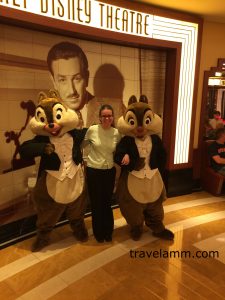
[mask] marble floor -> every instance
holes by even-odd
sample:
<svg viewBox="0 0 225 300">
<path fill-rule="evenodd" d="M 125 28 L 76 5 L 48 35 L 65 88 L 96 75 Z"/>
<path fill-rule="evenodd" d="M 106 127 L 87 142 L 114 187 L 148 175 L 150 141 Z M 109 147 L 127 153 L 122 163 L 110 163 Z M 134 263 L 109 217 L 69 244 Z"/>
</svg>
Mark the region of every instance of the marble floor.
<svg viewBox="0 0 225 300">
<path fill-rule="evenodd" d="M 90 235 L 89 241 L 82 244 L 75 241 L 68 225 L 56 228 L 52 234 L 52 243 L 40 252 L 32 253 L 30 249 L 34 237 L 0 250 L 0 291 L 1 299 L 40 300 L 48 299 L 55 300 L 71 299 L 76 300 L 106 300 L 121 299 L 125 300 L 160 299 L 225 299 L 225 197 L 214 197 L 204 191 L 178 197 L 170 198 L 164 203 L 165 213 L 165 224 L 176 234 L 173 242 L 160 240 L 152 236 L 150 231 L 146 228 L 140 241 L 132 241 L 129 237 L 129 229 L 121 215 L 119 209 L 114 209 L 115 227 L 113 242 L 100 244 L 95 241 L 92 235 L 90 218 L 85 219 Z"/>
</svg>

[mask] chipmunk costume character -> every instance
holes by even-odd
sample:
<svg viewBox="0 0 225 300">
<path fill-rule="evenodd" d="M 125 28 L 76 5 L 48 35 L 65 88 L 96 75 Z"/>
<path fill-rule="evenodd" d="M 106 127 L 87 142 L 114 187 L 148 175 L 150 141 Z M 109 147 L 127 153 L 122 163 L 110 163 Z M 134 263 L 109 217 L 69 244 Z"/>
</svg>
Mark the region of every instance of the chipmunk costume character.
<svg viewBox="0 0 225 300">
<path fill-rule="evenodd" d="M 37 182 L 34 190 L 33 197 L 37 213 L 37 238 L 32 247 L 32 251 L 38 251 L 49 243 L 50 237 L 50 233 L 61 216 L 65 212 L 76 239 L 82 242 L 88 240 L 88 235 L 84 221 L 84 215 L 86 207 L 86 194 L 82 161 L 82 154 L 80 149 L 80 145 L 86 132 L 86 129 L 78 130 L 79 122 L 78 115 L 72 110 L 63 105 L 55 91 L 50 91 L 48 96 L 41 91 L 38 105 L 36 108 L 35 115 L 30 121 L 30 127 L 32 131 L 36 136 L 31 140 L 24 142 L 20 148 L 20 155 L 24 158 L 33 158 L 39 156 L 41 157 Z"/>
<path fill-rule="evenodd" d="M 121 211 L 127 222 L 131 227 L 131 237 L 135 240 L 139 240 L 143 230 L 143 222 L 153 231 L 153 235 L 164 239 L 173 240 L 174 234 L 163 225 L 164 212 L 162 203 L 166 197 L 165 189 L 161 174 L 164 170 L 166 159 L 166 155 L 160 138 L 157 134 L 162 130 L 162 122 L 160 117 L 152 112 L 147 100 L 146 96 L 142 95 L 138 103 L 135 96 L 131 96 L 129 100 L 128 107 L 125 112 L 124 116 L 119 119 L 117 126 L 119 131 L 125 135 L 118 144 L 115 155 L 115 162 L 121 166 L 121 173 L 117 188 L 116 195 Z M 128 155 L 128 159 L 125 164 L 123 158 L 126 153 Z"/>
</svg>

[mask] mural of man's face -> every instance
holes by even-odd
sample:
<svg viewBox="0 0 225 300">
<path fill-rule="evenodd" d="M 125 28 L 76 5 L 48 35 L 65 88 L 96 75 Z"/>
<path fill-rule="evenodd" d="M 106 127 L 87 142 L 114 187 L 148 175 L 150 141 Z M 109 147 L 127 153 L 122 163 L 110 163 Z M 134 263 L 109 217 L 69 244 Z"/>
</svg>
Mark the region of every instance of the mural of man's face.
<svg viewBox="0 0 225 300">
<path fill-rule="evenodd" d="M 59 92 L 60 96 L 66 105 L 70 108 L 74 110 L 78 110 L 84 107 L 85 101 L 85 97 L 87 92 L 86 90 L 88 78 L 84 78 L 81 72 L 81 67 L 80 62 L 78 57 L 74 57 L 67 59 L 59 59 L 52 62 L 53 77 L 52 77 L 55 89 Z"/>
</svg>

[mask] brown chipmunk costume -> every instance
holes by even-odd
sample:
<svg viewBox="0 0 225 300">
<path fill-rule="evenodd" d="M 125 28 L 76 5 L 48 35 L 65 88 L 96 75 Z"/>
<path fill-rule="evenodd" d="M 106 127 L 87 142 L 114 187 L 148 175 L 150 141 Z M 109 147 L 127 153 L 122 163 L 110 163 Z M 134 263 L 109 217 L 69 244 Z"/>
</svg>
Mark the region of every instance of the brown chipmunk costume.
<svg viewBox="0 0 225 300">
<path fill-rule="evenodd" d="M 131 96 L 129 100 L 128 106 L 123 117 L 118 120 L 117 128 L 124 136 L 117 146 L 115 154 L 115 162 L 121 166 L 121 174 L 118 183 L 116 195 L 121 211 L 127 222 L 131 227 L 131 237 L 135 240 L 139 240 L 143 230 L 143 222 L 153 231 L 153 235 L 164 239 L 173 240 L 174 235 L 170 230 L 166 229 L 163 223 L 164 212 L 162 203 L 166 197 L 165 189 L 161 174 L 163 173 L 166 161 L 166 155 L 160 138 L 157 134 L 161 133 L 162 127 L 162 121 L 160 117 L 152 112 L 147 100 L 146 96 L 142 95 L 138 103 L 135 96 Z M 128 160 L 125 165 L 122 160 L 125 154 L 128 154 Z"/>
<path fill-rule="evenodd" d="M 65 212 L 76 239 L 82 242 L 88 240 L 88 235 L 84 221 L 84 215 L 86 208 L 86 193 L 82 160 L 82 153 L 80 147 L 86 133 L 86 129 L 78 130 L 80 120 L 76 112 L 68 108 L 63 104 L 55 91 L 51 90 L 48 96 L 42 92 L 39 95 L 39 102 L 36 108 L 35 115 L 30 121 L 30 127 L 32 131 L 36 136 L 31 140 L 24 142 L 20 148 L 20 154 L 22 158 L 33 158 L 39 156 L 41 157 L 37 181 L 33 194 L 34 201 L 37 212 L 37 238 L 32 247 L 32 251 L 37 251 L 48 245 L 50 238 L 50 233 L 61 216 Z"/>
</svg>

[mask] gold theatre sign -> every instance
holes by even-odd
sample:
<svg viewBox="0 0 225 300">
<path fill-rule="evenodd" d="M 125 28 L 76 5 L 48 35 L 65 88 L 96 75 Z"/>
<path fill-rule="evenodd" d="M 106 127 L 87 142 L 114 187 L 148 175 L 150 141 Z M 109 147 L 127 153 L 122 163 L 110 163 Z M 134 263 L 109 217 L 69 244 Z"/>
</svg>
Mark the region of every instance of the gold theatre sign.
<svg viewBox="0 0 225 300">
<path fill-rule="evenodd" d="M 125 33 L 144 36 L 151 36 L 152 34 L 151 29 L 153 16 L 151 15 L 125 9 L 92 0 L 20 0 L 0 0 L 2 5 L 36 14 L 71 22 L 98 28 L 113 30 Z"/>
<path fill-rule="evenodd" d="M 145 37 L 148 45 L 147 38 L 176 42 L 181 44 L 181 56 L 179 80 L 179 86 L 177 112 L 176 131 L 174 155 L 174 164 L 188 163 L 189 153 L 192 110 L 196 61 L 198 30 L 198 24 L 190 22 L 148 14 L 104 3 L 94 0 L 0 0 L 0 17 L 1 15 L 1 6 L 43 16 L 50 18 L 68 22 L 68 32 L 70 29 L 70 24 L 77 24 L 122 33 Z"/>
</svg>

